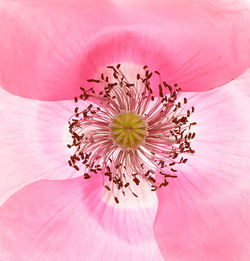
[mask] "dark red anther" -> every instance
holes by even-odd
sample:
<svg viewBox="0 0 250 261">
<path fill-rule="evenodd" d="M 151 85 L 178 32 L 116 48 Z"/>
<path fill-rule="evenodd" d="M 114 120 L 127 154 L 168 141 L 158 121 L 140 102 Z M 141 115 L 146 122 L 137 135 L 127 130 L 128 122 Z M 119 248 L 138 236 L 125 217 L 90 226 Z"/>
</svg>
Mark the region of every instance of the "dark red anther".
<svg viewBox="0 0 250 261">
<path fill-rule="evenodd" d="M 100 83 L 100 80 L 90 79 L 88 79 L 87 82 L 91 82 Z"/>
<path fill-rule="evenodd" d="M 138 195 L 133 192 L 131 193 L 136 197 L 138 197 Z"/>
<path fill-rule="evenodd" d="M 90 177 L 90 175 L 86 173 L 84 175 L 84 179 L 89 179 Z"/>
<path fill-rule="evenodd" d="M 176 175 L 166 174 L 163 176 L 167 178 L 168 177 L 174 178 L 178 178 L 177 177 Z"/>
<path fill-rule="evenodd" d="M 156 182 L 155 177 L 154 179 L 151 175 L 148 179 L 150 181 L 154 183 Z"/>
<path fill-rule="evenodd" d="M 109 186 L 105 185 L 105 187 L 109 192 L 111 190 Z"/>
<path fill-rule="evenodd" d="M 139 186 L 140 180 L 139 179 L 135 177 L 133 180 L 137 186 L 138 184 Z"/>
<path fill-rule="evenodd" d="M 160 83 L 158 87 L 159 87 L 159 94 L 162 99 L 163 95 L 164 97 L 162 89 L 162 85 Z"/>
<path fill-rule="evenodd" d="M 79 167 L 75 165 L 73 165 L 74 168 L 78 171 L 79 171 Z"/>
<path fill-rule="evenodd" d="M 156 191 L 157 187 L 153 185 L 151 187 L 151 191 Z"/>
</svg>

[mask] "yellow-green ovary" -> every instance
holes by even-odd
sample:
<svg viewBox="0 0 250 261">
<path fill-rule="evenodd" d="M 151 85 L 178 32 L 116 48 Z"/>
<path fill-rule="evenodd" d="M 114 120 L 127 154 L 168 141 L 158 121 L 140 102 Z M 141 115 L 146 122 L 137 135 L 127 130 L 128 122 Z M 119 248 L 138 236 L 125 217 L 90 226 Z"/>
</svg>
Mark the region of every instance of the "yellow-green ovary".
<svg viewBox="0 0 250 261">
<path fill-rule="evenodd" d="M 116 144 L 124 148 L 135 148 L 142 144 L 143 144 L 147 134 L 147 126 L 145 122 L 142 117 L 131 111 L 125 111 L 127 112 L 122 112 L 114 117 L 112 121 L 110 126 L 111 128 L 111 133 L 112 137 Z"/>
</svg>

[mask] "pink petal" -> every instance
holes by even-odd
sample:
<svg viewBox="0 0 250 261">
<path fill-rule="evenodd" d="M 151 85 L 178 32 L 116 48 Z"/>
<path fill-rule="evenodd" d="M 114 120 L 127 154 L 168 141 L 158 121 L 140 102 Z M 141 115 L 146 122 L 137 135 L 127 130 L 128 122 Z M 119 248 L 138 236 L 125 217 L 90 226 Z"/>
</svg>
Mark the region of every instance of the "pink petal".
<svg viewBox="0 0 250 261">
<path fill-rule="evenodd" d="M 163 261 L 153 234 L 153 221 L 155 216 L 157 201 L 153 207 L 141 208 L 138 206 L 134 209 L 119 208 L 108 205 L 100 200 L 102 189 L 101 180 L 97 177 L 85 183 L 81 177 L 69 180 L 59 181 L 42 181 L 36 182 L 24 188 L 12 196 L 0 209 L 0 228 L 2 235 L 0 238 L 1 254 L 2 260 L 15 261 L 25 260 L 68 261 L 88 260 L 95 261 L 114 261 L 118 260 L 125 261 L 152 260 Z"/>
<path fill-rule="evenodd" d="M 73 101 L 47 102 L 42 102 L 18 97 L 8 93 L 0 88 L 0 142 L 1 146 L 0 155 L 0 204 L 4 202 L 10 195 L 21 187 L 34 181 L 40 179 L 63 179 L 71 177 L 76 177 L 78 173 L 68 166 L 68 160 L 72 152 L 66 147 L 71 140 L 68 130 L 68 120 L 73 113 L 75 105 Z"/>
<path fill-rule="evenodd" d="M 142 65 L 148 64 L 152 70 L 159 70 L 170 84 L 177 82 L 186 91 L 199 91 L 217 87 L 231 80 L 248 68 L 250 59 L 249 46 L 249 30 L 250 26 L 249 5 L 246 1 L 175 1 L 171 0 L 165 1 L 91 1 L 68 0 L 40 1 L 13 1 L 7 0 L 1 3 L 0 14 L 1 27 L 0 36 L 1 45 L 0 52 L 0 82 L 5 89 L 15 94 L 36 99 L 51 100 L 70 99 L 79 92 L 79 86 L 85 84 L 85 80 L 95 75 L 99 68 L 109 64 L 126 62 Z"/>
<path fill-rule="evenodd" d="M 249 247 L 250 243 L 250 163 L 249 159 L 250 137 L 250 91 L 249 87 L 250 69 L 245 75 L 229 84 L 230 86 L 195 95 L 190 99 L 196 110 L 194 118 L 197 123 L 196 132 L 197 136 L 192 147 L 197 151 L 185 165 L 179 168 L 180 172 L 176 180 L 171 180 L 167 188 L 158 192 L 159 205 L 154 228 L 156 237 L 163 256 L 168 260 L 237 261 L 250 261 Z"/>
</svg>

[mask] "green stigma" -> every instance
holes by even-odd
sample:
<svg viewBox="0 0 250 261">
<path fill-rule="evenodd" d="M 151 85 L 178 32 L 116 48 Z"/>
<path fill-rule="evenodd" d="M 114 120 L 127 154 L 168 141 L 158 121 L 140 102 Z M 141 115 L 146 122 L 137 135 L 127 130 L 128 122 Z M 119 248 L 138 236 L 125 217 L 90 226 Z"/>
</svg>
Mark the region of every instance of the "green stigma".
<svg viewBox="0 0 250 261">
<path fill-rule="evenodd" d="M 129 148 L 136 149 L 138 146 L 143 144 L 147 135 L 147 126 L 145 122 L 141 116 L 132 111 L 124 111 L 114 117 L 110 125 L 111 133 L 111 135 L 113 139 L 116 144 L 123 148 Z"/>
</svg>

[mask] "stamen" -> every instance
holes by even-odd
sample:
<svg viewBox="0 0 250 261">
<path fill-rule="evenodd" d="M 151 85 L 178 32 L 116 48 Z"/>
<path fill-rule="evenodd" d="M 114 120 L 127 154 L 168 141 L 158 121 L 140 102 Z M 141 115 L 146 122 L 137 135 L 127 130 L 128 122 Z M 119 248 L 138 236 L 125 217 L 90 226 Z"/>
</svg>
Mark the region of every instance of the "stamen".
<svg viewBox="0 0 250 261">
<path fill-rule="evenodd" d="M 113 78 L 101 73 L 100 79 L 88 79 L 89 83 L 101 85 L 103 89 L 98 92 L 93 88 L 87 89 L 80 87 L 82 94 L 74 99 L 78 105 L 69 121 L 69 130 L 73 140 L 72 144 L 67 144 L 69 148 L 75 147 L 75 153 L 70 158 L 68 165 L 78 171 L 80 164 L 84 165 L 84 179 L 88 179 L 95 175 L 101 174 L 103 178 L 103 186 L 113 194 L 115 202 L 119 203 L 118 195 L 120 190 L 124 196 L 128 190 L 133 196 L 138 197 L 130 187 L 132 183 L 139 187 L 142 180 L 146 181 L 153 191 L 168 185 L 170 178 L 177 178 L 175 166 L 179 164 L 185 164 L 187 159 L 179 156 L 186 153 L 191 154 L 195 152 L 191 147 L 191 142 L 195 137 L 195 133 L 191 131 L 192 126 L 196 125 L 196 122 L 189 122 L 189 118 L 194 111 L 194 107 L 185 111 L 187 104 L 187 98 L 183 98 L 183 102 L 177 100 L 181 90 L 176 83 L 174 87 L 161 80 L 160 72 L 154 71 L 159 78 L 160 82 L 158 86 L 159 96 L 155 97 L 150 86 L 150 79 L 154 73 L 149 71 L 147 66 L 143 67 L 144 75 L 137 74 L 135 82 L 129 82 L 121 70 L 121 66 L 119 63 L 116 67 L 112 66 L 106 67 L 112 70 Z M 80 109 L 80 100 L 84 101 L 88 99 L 94 100 L 97 105 L 91 104 L 86 108 Z"/>
</svg>

